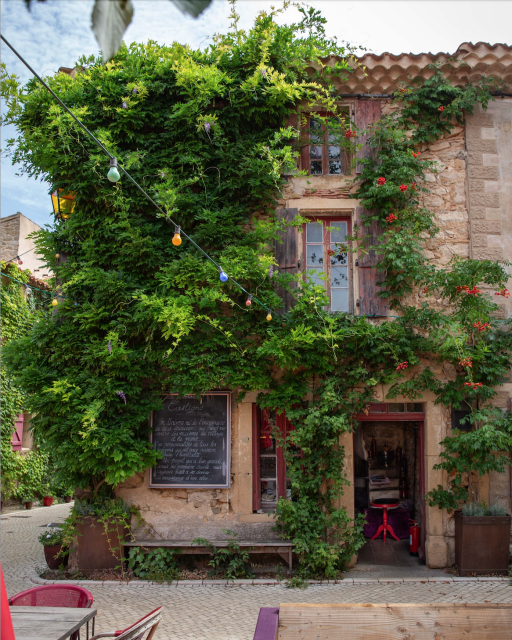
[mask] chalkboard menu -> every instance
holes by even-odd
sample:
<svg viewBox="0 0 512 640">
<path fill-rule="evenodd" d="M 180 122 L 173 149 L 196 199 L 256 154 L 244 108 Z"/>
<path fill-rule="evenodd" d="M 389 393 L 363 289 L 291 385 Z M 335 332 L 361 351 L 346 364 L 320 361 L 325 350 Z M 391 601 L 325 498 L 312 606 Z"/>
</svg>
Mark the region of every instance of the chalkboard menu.
<svg viewBox="0 0 512 640">
<path fill-rule="evenodd" d="M 226 488 L 230 486 L 230 392 L 213 392 L 202 396 L 199 400 L 196 396 L 186 396 L 179 398 L 174 393 L 165 398 L 162 409 L 153 412 L 151 420 L 152 424 L 152 442 L 155 448 L 163 453 L 163 458 L 158 461 L 155 467 L 150 469 L 149 487 L 203 488 Z"/>
</svg>

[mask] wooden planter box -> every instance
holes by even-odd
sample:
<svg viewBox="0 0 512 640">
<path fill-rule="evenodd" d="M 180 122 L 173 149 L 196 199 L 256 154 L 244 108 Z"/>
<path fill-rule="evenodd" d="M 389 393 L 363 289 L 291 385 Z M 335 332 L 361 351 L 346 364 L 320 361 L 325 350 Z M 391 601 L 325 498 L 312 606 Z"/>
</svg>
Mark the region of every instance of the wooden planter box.
<svg viewBox="0 0 512 640">
<path fill-rule="evenodd" d="M 95 517 L 84 517 L 82 523 L 77 524 L 78 537 L 77 542 L 78 570 L 84 573 L 90 573 L 97 570 L 113 569 L 120 566 L 124 558 L 123 545 L 130 531 L 120 525 L 109 525 L 109 529 L 115 529 L 106 536 L 104 524 Z"/>
<path fill-rule="evenodd" d="M 455 562 L 461 576 L 489 574 L 509 575 L 509 552 L 511 521 L 511 516 L 463 516 L 461 512 L 455 512 Z"/>
</svg>

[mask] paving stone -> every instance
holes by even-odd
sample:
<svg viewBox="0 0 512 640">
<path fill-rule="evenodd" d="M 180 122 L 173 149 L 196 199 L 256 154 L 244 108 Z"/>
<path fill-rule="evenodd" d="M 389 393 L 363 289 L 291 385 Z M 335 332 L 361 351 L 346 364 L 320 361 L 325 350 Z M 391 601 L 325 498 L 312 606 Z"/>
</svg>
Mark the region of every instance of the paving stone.
<svg viewBox="0 0 512 640">
<path fill-rule="evenodd" d="M 358 579 L 350 578 L 336 582 L 311 583 L 306 590 L 287 589 L 284 583 L 269 585 L 251 581 L 237 585 L 226 600 L 225 585 L 202 586 L 201 581 L 187 581 L 193 587 L 176 588 L 176 584 L 151 584 L 146 581 L 135 581 L 129 584 L 116 582 L 112 584 L 90 581 L 80 581 L 94 596 L 94 607 L 98 610 L 96 633 L 104 632 L 113 628 L 122 629 L 159 605 L 164 605 L 163 618 L 152 640 L 252 640 L 260 607 L 277 607 L 280 603 L 307 602 L 311 603 L 448 602 L 505 602 L 512 603 L 512 590 L 507 579 L 455 579 L 450 576 L 441 580 L 427 579 L 410 581 L 406 576 L 400 582 L 371 579 Z M 38 541 L 41 525 L 51 522 L 62 522 L 69 510 L 69 505 L 58 505 L 42 509 L 33 509 L 28 518 L 1 517 L 1 528 L 16 531 L 14 536 L 4 536 L 2 540 L 2 562 L 8 595 L 33 587 L 36 569 L 45 567 L 43 548 Z"/>
</svg>

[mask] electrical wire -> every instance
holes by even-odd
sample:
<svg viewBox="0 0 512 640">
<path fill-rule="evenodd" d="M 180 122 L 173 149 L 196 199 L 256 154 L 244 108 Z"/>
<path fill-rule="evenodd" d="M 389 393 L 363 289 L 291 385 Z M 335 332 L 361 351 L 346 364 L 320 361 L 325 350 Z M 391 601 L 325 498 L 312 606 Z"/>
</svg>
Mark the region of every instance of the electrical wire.
<svg viewBox="0 0 512 640">
<path fill-rule="evenodd" d="M 71 111 L 62 101 L 48 85 L 5 38 L 4 36 L 0 34 L 1 38 L 12 51 L 29 70 L 41 83 L 65 110 L 110 159 L 116 158 L 108 150 Z M 161 212 L 169 223 L 179 227 L 154 200 L 149 195 L 123 167 L 118 164 L 118 167 L 122 172 L 136 187 L 146 198 L 150 202 Z M 212 258 L 189 236 L 184 231 L 180 230 L 180 235 L 183 235 L 196 248 L 213 264 L 214 264 L 220 272 L 223 268 Z M 251 295 L 238 282 L 228 275 L 228 279 L 232 281 L 235 285 L 247 295 Z M 254 297 L 251 298 L 271 314 L 271 309 Z"/>
</svg>

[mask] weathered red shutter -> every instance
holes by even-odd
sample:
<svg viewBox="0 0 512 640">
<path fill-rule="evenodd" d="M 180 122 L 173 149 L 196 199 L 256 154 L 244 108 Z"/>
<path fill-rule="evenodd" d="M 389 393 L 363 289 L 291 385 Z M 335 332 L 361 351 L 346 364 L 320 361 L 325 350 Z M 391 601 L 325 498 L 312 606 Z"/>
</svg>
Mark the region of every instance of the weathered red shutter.
<svg viewBox="0 0 512 640">
<path fill-rule="evenodd" d="M 378 100 L 358 100 L 355 101 L 355 123 L 359 130 L 367 130 L 369 126 L 381 118 L 381 102 Z M 359 159 L 372 156 L 376 153 L 376 150 L 369 147 L 367 141 L 370 133 L 366 133 L 357 138 L 357 144 L 364 145 L 356 152 L 356 158 Z M 361 173 L 363 168 L 362 163 L 357 163 L 356 168 L 356 173 Z"/>
<path fill-rule="evenodd" d="M 253 511 L 259 511 L 261 508 L 261 497 L 260 474 L 260 440 L 261 418 L 261 411 L 254 402 L 252 406 L 252 460 L 253 497 Z"/>
<path fill-rule="evenodd" d="M 12 447 L 13 451 L 20 451 L 22 448 L 23 433 L 24 417 L 23 412 L 16 417 L 15 424 L 15 429 L 13 433 L 12 440 Z"/>
<path fill-rule="evenodd" d="M 296 227 L 287 227 L 280 235 L 281 242 L 276 242 L 275 253 L 275 257 L 278 264 L 279 273 L 297 274 L 299 268 L 298 245 L 298 233 Z M 294 305 L 295 301 L 293 294 L 280 287 L 276 291 L 283 301 L 283 308 L 286 313 Z M 298 215 L 298 208 L 290 208 L 288 209 L 278 209 L 276 213 L 279 219 L 290 222 Z M 296 288 L 297 282 L 292 282 L 290 288 Z"/>
<path fill-rule="evenodd" d="M 380 262 L 381 256 L 372 249 L 365 255 L 358 258 L 359 294 L 359 314 L 367 316 L 387 316 L 387 300 L 377 295 L 379 291 L 385 290 L 375 283 L 383 279 L 383 274 L 376 269 L 376 265 Z M 363 220 L 369 212 L 361 207 L 357 207 L 356 212 L 357 222 L 361 236 L 367 237 L 365 244 L 369 247 L 378 245 L 382 230 L 378 222 L 374 221 L 369 224 L 364 224 Z"/>
<path fill-rule="evenodd" d="M 302 114 L 300 117 L 300 160 L 301 158 L 300 166 L 301 170 L 306 170 L 309 174 L 310 168 L 310 160 L 309 137 L 309 116 Z"/>
</svg>

